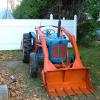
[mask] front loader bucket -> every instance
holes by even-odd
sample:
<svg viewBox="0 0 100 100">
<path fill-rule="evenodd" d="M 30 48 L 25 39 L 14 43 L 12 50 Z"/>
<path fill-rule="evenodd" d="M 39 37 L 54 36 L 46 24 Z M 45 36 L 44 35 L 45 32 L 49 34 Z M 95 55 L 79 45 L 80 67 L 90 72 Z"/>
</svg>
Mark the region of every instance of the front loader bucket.
<svg viewBox="0 0 100 100">
<path fill-rule="evenodd" d="M 60 69 L 54 71 L 44 72 L 42 72 L 42 76 L 44 76 L 43 80 L 44 79 L 45 86 L 47 90 L 49 96 L 63 96 L 78 95 L 83 94 L 85 95 L 94 93 L 92 85 L 90 80 L 89 73 L 89 69 L 87 68 L 75 69 L 72 68 L 68 69 L 64 69 L 60 70 L 62 69 L 58 70 Z"/>
</svg>

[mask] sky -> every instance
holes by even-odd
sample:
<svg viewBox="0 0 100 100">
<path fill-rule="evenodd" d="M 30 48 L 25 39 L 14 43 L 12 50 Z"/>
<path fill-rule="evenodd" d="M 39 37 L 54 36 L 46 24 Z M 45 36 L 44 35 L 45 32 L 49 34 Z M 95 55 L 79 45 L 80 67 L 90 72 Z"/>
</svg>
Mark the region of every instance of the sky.
<svg viewBox="0 0 100 100">
<path fill-rule="evenodd" d="M 7 8 L 7 0 L 0 0 L 0 11 L 1 11 L 5 8 Z"/>
<path fill-rule="evenodd" d="M 0 0 L 0 12 L 4 9 L 8 8 L 7 7 L 7 0 Z M 14 6 L 19 5 L 21 0 L 13 0 L 14 2 Z M 11 11 L 11 5 L 9 3 L 8 7 Z"/>
</svg>

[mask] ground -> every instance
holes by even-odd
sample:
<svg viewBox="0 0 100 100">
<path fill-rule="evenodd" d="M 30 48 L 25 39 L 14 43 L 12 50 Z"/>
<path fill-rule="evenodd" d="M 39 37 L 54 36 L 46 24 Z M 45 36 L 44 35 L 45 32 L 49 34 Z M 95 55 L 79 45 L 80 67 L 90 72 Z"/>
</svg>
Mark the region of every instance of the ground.
<svg viewBox="0 0 100 100">
<path fill-rule="evenodd" d="M 34 79 L 30 78 L 29 73 L 29 71 L 28 64 L 24 64 L 22 61 L 22 52 L 20 51 L 0 51 L 0 72 L 2 72 L 2 70 L 6 70 L 10 72 L 16 79 L 19 83 L 20 84 L 24 83 L 23 84 L 22 88 L 19 90 L 23 91 L 21 95 L 19 95 L 19 96 L 20 99 L 17 98 L 19 97 L 13 96 L 14 97 L 10 100 L 48 100 L 48 97 L 46 92 L 44 88 L 42 83 L 40 73 L 37 79 Z M 81 58 L 83 62 L 86 67 L 90 67 L 90 77 L 91 75 L 93 85 L 96 92 L 97 100 L 100 100 L 100 46 L 98 46 L 94 48 L 86 48 L 80 47 L 79 49 L 81 56 Z M 92 97 L 93 98 L 84 99 L 87 100 L 96 100 L 96 99 Z M 16 84 L 14 82 L 13 85 L 10 86 L 13 86 Z M 19 81 L 19 76 L 21 77 Z M 22 80 L 23 82 L 20 81 Z M 73 99 L 76 100 L 78 99 Z"/>
</svg>

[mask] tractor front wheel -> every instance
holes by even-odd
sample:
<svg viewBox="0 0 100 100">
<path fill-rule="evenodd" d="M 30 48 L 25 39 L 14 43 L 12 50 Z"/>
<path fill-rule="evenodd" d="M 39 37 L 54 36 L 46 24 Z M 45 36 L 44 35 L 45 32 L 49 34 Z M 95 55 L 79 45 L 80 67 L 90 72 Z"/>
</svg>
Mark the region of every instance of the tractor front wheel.
<svg viewBox="0 0 100 100">
<path fill-rule="evenodd" d="M 36 78 L 38 74 L 38 64 L 37 60 L 36 53 L 31 53 L 30 56 L 29 68 L 30 76 Z"/>
</svg>

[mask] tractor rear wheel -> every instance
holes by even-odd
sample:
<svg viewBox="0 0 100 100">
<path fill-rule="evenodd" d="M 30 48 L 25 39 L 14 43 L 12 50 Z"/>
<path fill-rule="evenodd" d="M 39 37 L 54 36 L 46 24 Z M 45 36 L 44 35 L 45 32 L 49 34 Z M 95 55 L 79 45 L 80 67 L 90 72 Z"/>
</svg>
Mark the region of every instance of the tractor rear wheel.
<svg viewBox="0 0 100 100">
<path fill-rule="evenodd" d="M 37 60 L 36 53 L 33 53 L 33 51 L 30 55 L 30 59 L 29 68 L 30 76 L 36 78 L 38 74 L 38 61 Z"/>
<path fill-rule="evenodd" d="M 32 45 L 31 38 L 31 34 L 27 33 L 24 33 L 23 36 L 22 48 L 23 52 L 23 62 L 25 63 L 29 63 L 30 52 L 32 52 Z"/>
</svg>

